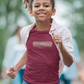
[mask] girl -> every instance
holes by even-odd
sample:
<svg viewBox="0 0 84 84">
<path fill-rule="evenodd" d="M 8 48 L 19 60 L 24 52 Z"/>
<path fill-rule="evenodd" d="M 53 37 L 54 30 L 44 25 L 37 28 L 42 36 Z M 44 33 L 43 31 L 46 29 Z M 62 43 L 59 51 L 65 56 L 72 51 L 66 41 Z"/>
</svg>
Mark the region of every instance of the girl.
<svg viewBox="0 0 84 84">
<path fill-rule="evenodd" d="M 25 6 L 29 11 L 30 15 L 35 17 L 35 21 L 37 22 L 29 26 L 24 27 L 21 31 L 21 36 L 23 43 L 25 43 L 27 49 L 20 60 L 15 66 L 10 68 L 7 72 L 7 74 L 11 79 L 15 78 L 17 73 L 26 62 L 26 66 L 23 78 L 23 84 L 59 84 L 60 79 L 59 78 L 62 72 L 64 64 L 68 66 L 68 67 L 72 64 L 75 59 L 74 55 L 73 54 L 73 46 L 72 39 L 70 31 L 66 28 L 56 23 L 51 17 L 53 14 L 54 16 L 56 11 L 54 7 L 55 5 L 55 0 L 23 0 L 23 2 Z"/>
</svg>

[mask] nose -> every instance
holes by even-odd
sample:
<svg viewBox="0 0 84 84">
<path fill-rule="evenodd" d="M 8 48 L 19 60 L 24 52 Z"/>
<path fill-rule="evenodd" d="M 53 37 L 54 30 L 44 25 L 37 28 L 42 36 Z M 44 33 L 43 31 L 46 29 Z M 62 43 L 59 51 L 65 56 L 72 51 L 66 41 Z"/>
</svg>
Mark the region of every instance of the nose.
<svg viewBox="0 0 84 84">
<path fill-rule="evenodd" d="M 44 8 L 42 4 L 39 9 L 40 10 L 44 10 Z"/>
</svg>

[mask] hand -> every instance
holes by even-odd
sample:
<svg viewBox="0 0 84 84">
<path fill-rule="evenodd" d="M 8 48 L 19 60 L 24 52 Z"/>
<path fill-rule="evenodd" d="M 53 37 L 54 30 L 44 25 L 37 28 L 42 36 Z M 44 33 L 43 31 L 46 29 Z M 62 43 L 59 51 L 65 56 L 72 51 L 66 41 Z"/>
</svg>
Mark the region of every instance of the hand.
<svg viewBox="0 0 84 84">
<path fill-rule="evenodd" d="M 62 49 L 63 45 L 62 43 L 62 39 L 60 35 L 55 35 L 57 34 L 52 33 L 53 39 L 56 44 L 59 48 L 60 49 Z"/>
<path fill-rule="evenodd" d="M 15 67 L 11 66 L 9 70 L 6 71 L 7 75 L 11 78 L 14 79 L 16 77 L 17 73 L 17 69 Z"/>
</svg>

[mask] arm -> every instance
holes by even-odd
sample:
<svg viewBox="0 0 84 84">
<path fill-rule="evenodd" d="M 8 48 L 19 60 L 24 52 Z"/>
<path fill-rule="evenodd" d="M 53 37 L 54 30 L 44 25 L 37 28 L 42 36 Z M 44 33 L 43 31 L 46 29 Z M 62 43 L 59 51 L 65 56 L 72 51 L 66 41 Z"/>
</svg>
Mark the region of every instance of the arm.
<svg viewBox="0 0 84 84">
<path fill-rule="evenodd" d="M 22 57 L 19 61 L 14 67 L 10 67 L 10 68 L 11 69 L 7 70 L 7 74 L 10 78 L 14 79 L 16 76 L 18 72 L 26 63 L 27 56 L 27 52 L 25 51 Z"/>
<path fill-rule="evenodd" d="M 60 36 L 53 33 L 52 32 L 53 39 L 56 44 L 59 48 L 62 54 L 64 63 L 66 66 L 70 67 L 73 62 L 73 59 L 70 53 L 66 50 L 64 46 L 63 47 L 62 38 Z"/>
<path fill-rule="evenodd" d="M 64 63 L 66 66 L 70 67 L 73 62 L 73 59 L 69 52 L 64 48 L 63 44 L 61 44 L 60 50 L 62 54 Z"/>
<path fill-rule="evenodd" d="M 27 51 L 25 51 L 22 57 L 16 65 L 14 66 L 18 72 L 26 63 L 27 55 Z"/>
</svg>

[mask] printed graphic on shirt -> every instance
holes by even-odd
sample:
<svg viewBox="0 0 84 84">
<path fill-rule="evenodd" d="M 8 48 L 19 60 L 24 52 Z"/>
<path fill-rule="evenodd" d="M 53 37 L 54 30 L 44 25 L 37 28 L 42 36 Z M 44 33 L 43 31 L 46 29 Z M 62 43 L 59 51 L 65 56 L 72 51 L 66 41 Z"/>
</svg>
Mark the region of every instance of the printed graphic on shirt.
<svg viewBox="0 0 84 84">
<path fill-rule="evenodd" d="M 52 47 L 52 45 L 53 45 L 51 41 L 45 41 L 47 42 L 42 41 L 44 42 L 39 41 L 38 43 L 38 41 L 34 41 L 33 44 L 34 47 Z"/>
</svg>

